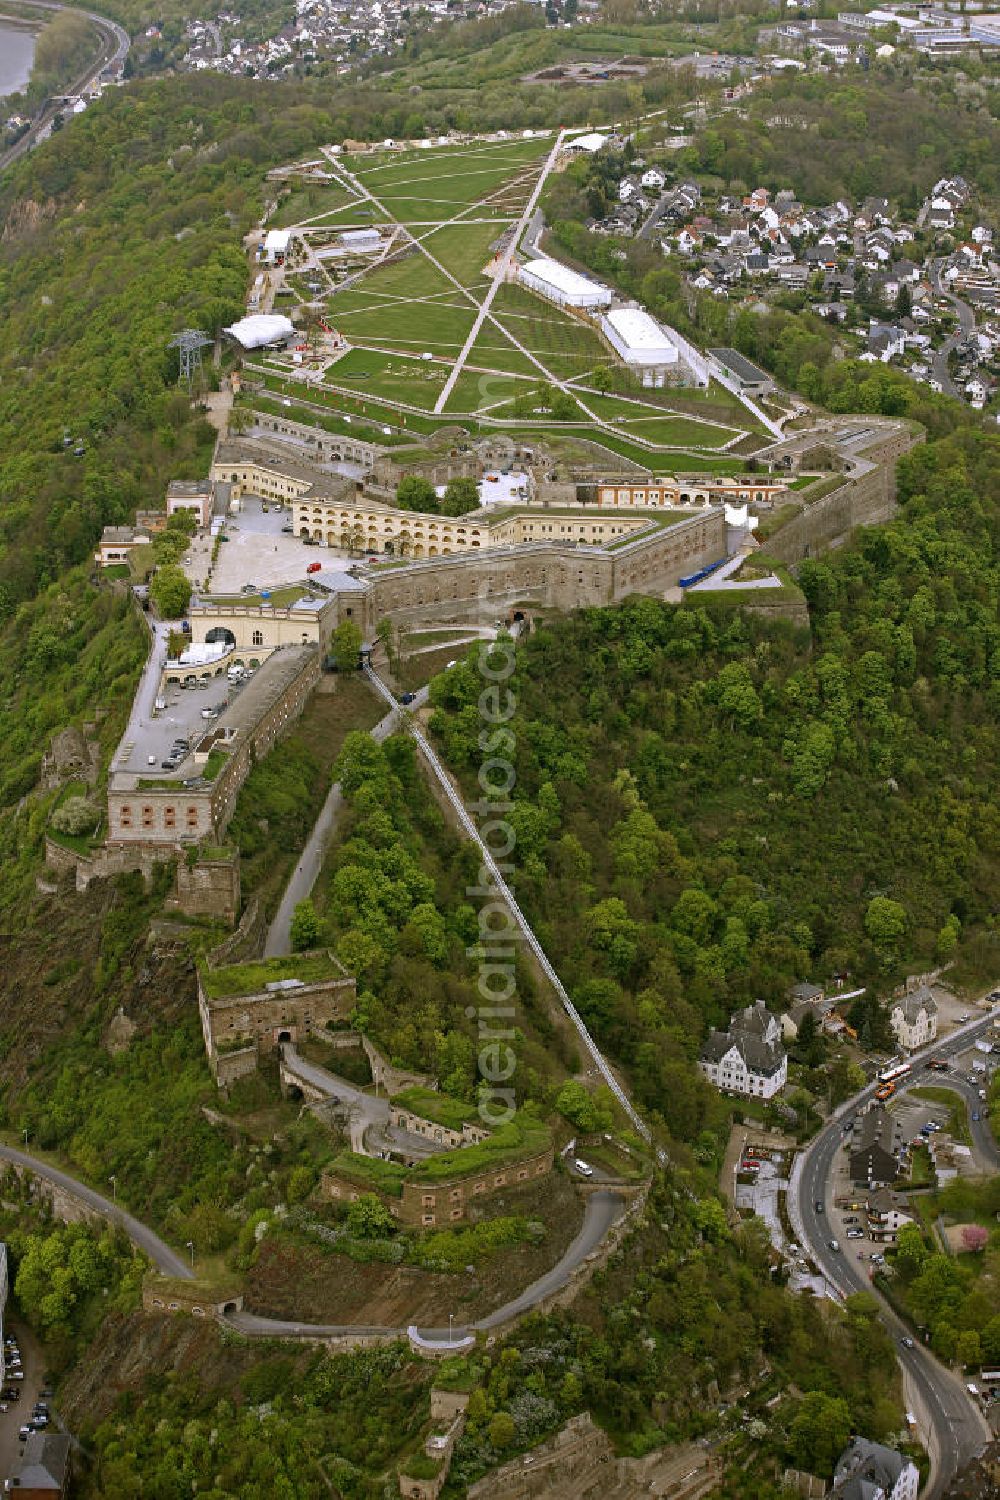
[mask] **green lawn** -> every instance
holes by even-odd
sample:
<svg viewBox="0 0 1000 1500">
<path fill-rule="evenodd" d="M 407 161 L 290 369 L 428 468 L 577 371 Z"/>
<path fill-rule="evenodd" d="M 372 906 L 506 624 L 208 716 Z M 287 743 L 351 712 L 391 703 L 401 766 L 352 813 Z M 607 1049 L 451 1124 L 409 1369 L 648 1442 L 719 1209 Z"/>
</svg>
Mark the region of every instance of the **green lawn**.
<svg viewBox="0 0 1000 1500">
<path fill-rule="evenodd" d="M 408 1110 L 421 1117 L 455 1131 L 460 1131 L 465 1124 L 476 1120 L 478 1111 L 472 1106 L 434 1089 L 417 1086 L 413 1086 L 393 1096 L 392 1102 L 394 1106 Z"/>
<path fill-rule="evenodd" d="M 327 304 L 328 316 L 352 343 L 370 343 L 454 356 L 462 347 L 474 321 L 477 309 L 459 290 L 450 286 L 423 256 L 410 258 L 400 266 L 373 273 L 362 287 L 334 295 Z M 398 291 L 403 279 L 396 276 L 388 286 L 383 278 L 404 270 L 414 289 L 412 293 Z M 391 288 L 391 297 L 382 295 Z"/>
<path fill-rule="evenodd" d="M 690 416 L 673 414 L 612 396 L 586 393 L 583 397 L 588 407 L 605 420 L 619 422 L 627 432 L 660 444 L 713 448 L 717 448 L 736 436 L 736 430 L 722 425 L 694 420 Z"/>
<path fill-rule="evenodd" d="M 280 957 L 275 957 L 215 968 L 205 965 L 198 967 L 202 985 L 209 997 L 217 999 L 261 992 L 267 983 L 294 978 L 308 984 L 322 980 L 344 978 L 344 970 L 330 953 L 317 951 Z"/>
<path fill-rule="evenodd" d="M 369 392 L 375 396 L 402 401 L 430 409 L 447 380 L 450 366 L 435 362 L 425 362 L 415 355 L 411 357 L 370 350 L 354 349 L 336 362 L 328 377 L 364 396 Z"/>
<path fill-rule="evenodd" d="M 501 330 L 487 320 L 482 327 L 470 352 L 468 365 L 525 376 L 537 381 L 542 377 L 537 367 L 507 340 Z"/>
<path fill-rule="evenodd" d="M 315 223 L 307 226 L 318 231 L 328 226 L 339 229 L 340 226 L 353 225 L 364 227 L 374 223 L 385 223 L 389 221 L 389 215 L 365 198 L 352 198 L 341 207 L 329 210 L 317 216 Z M 314 245 L 319 241 L 315 238 L 311 241 Z"/>
<path fill-rule="evenodd" d="M 613 366 L 616 358 L 601 342 L 596 332 L 580 321 L 562 313 L 556 308 L 517 285 L 504 285 L 498 292 L 493 304 L 493 310 L 500 324 L 527 349 L 536 354 L 556 377 L 566 379 L 581 375 L 600 366 Z"/>
<path fill-rule="evenodd" d="M 346 207 L 357 202 L 356 198 L 345 189 L 334 185 L 318 183 L 302 186 L 296 186 L 288 198 L 281 202 L 269 223 L 269 227 L 276 228 L 292 227 L 305 221 Z"/>
<path fill-rule="evenodd" d="M 353 418 L 349 424 L 343 417 L 327 415 L 308 406 L 298 405 L 293 401 L 291 407 L 285 407 L 283 402 L 252 394 L 249 401 L 252 407 L 275 416 L 284 416 L 293 421 L 322 428 L 326 431 L 346 437 L 355 437 L 360 441 L 371 441 L 387 447 L 396 446 L 416 440 L 419 434 L 406 435 L 397 433 L 386 435 L 381 425 L 376 427 Z M 323 393 L 318 390 L 311 394 L 311 399 L 323 405 L 337 405 L 335 401 L 324 399 Z M 399 412 L 393 412 L 385 420 L 397 426 L 403 425 Z M 283 385 L 276 381 L 270 388 L 281 390 Z M 351 403 L 351 409 L 361 410 L 361 403 Z"/>
<path fill-rule="evenodd" d="M 507 142 L 494 145 L 453 146 L 443 149 L 352 158 L 349 164 L 356 177 L 402 221 L 450 217 L 464 208 L 479 203 L 543 157 L 551 147 L 551 138 L 526 142 Z"/>
<path fill-rule="evenodd" d="M 373 395 L 369 397 L 361 390 L 358 395 L 342 393 L 324 386 L 311 386 L 309 392 L 309 402 L 332 412 L 351 415 L 353 421 L 349 425 L 335 415 L 325 419 L 318 414 L 308 414 L 305 420 L 312 420 L 332 431 L 390 445 L 403 441 L 414 441 L 448 423 L 444 418 L 434 419 L 408 413 L 403 414 L 391 406 L 383 404 Z M 294 403 L 288 414 L 293 417 L 295 398 L 300 396 L 301 386 L 275 375 L 267 375 L 264 380 L 268 389 L 284 394 Z M 405 429 L 409 437 L 384 437 L 381 426 L 376 428 L 370 423 L 384 423 Z M 272 403 L 273 410 L 286 411 L 282 404 Z M 329 378 L 335 382 L 335 369 Z"/>
<path fill-rule="evenodd" d="M 485 295 L 488 284 L 482 274 L 484 267 L 491 257 L 491 247 L 503 230 L 503 224 L 470 223 L 450 226 L 432 230 L 414 229 L 414 233 L 434 256 L 466 287 L 481 283 L 480 295 Z"/>
<path fill-rule="evenodd" d="M 501 418 L 510 417 L 509 403 L 518 391 L 529 392 L 532 386 L 507 374 L 470 370 L 467 363 L 458 378 L 444 410 L 458 412 L 473 412 L 496 406 L 497 410 L 491 414 Z"/>
<path fill-rule="evenodd" d="M 743 474 L 745 467 L 744 461 L 738 458 L 713 457 L 703 454 L 692 453 L 662 452 L 659 456 L 655 450 L 647 450 L 619 437 L 599 431 L 594 433 L 592 440 L 600 445 L 633 461 L 658 475 L 685 473 L 698 474 L 729 475 Z"/>
</svg>

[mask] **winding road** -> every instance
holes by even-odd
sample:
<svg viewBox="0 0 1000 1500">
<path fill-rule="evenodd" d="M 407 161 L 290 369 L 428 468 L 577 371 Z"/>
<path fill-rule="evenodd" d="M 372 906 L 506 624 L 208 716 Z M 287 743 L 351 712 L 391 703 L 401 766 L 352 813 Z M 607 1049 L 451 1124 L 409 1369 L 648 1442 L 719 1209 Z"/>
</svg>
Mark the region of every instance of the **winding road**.
<svg viewBox="0 0 1000 1500">
<path fill-rule="evenodd" d="M 555 1266 L 508 1303 L 475 1323 L 442 1329 L 433 1327 L 415 1330 L 426 1346 L 455 1342 L 480 1331 L 495 1329 L 535 1309 L 546 1299 L 568 1285 L 577 1270 L 598 1247 L 625 1210 L 624 1196 L 612 1188 L 601 1188 L 588 1194 L 582 1227 Z M 191 1281 L 195 1275 L 187 1261 L 140 1221 L 103 1196 L 45 1160 L 0 1143 L 0 1159 L 25 1168 L 112 1223 L 123 1228 L 134 1244 L 144 1252 L 163 1275 Z M 225 1321 L 244 1334 L 257 1337 L 319 1340 L 339 1336 L 372 1336 L 407 1337 L 410 1327 L 377 1326 L 350 1324 L 326 1324 L 271 1318 L 240 1311 L 225 1315 Z"/>
<path fill-rule="evenodd" d="M 96 59 L 65 88 L 65 95 L 80 95 L 107 71 L 121 72 L 130 47 L 130 36 L 120 25 L 101 14 L 62 4 L 55 0 L 33 0 L 33 7 L 52 11 L 77 10 L 96 27 L 101 36 L 101 49 Z M 0 172 L 29 151 L 49 132 L 56 117 L 63 109 L 62 101 L 50 101 L 34 119 L 25 134 L 6 151 L 0 154 Z"/>
<path fill-rule="evenodd" d="M 789 1188 L 788 1207 L 793 1227 L 827 1281 L 842 1297 L 861 1291 L 877 1296 L 882 1322 L 893 1337 L 908 1397 L 916 1412 L 935 1466 L 924 1499 L 933 1500 L 943 1492 L 951 1478 L 981 1452 L 991 1433 L 977 1402 L 971 1398 L 962 1381 L 919 1344 L 907 1348 L 900 1342 L 910 1331 L 851 1258 L 830 1248 L 831 1231 L 824 1212 L 816 1212 L 816 1203 L 826 1204 L 833 1165 L 844 1138 L 843 1123 L 874 1099 L 875 1081 L 839 1108 L 795 1164 Z M 914 1074 L 899 1089 L 900 1094 L 911 1086 L 938 1082 L 920 1066 L 931 1057 L 954 1058 L 993 1026 L 993 1014 L 983 1015 L 913 1056 Z M 975 1139 L 993 1161 L 1000 1161 L 995 1142 L 984 1140 L 990 1129 L 981 1122 L 971 1122 L 971 1129 L 982 1126 Z M 972 1090 L 948 1083 L 971 1102 Z"/>
<path fill-rule="evenodd" d="M 133 1243 L 146 1254 L 161 1273 L 167 1276 L 192 1280 L 193 1272 L 187 1261 L 144 1224 L 112 1201 L 46 1161 L 0 1142 L 0 1161 L 6 1161 L 28 1170 L 37 1177 L 46 1181 L 103 1217 L 110 1223 L 122 1227 Z"/>
<path fill-rule="evenodd" d="M 959 319 L 959 331 L 946 339 L 932 357 L 932 372 L 935 380 L 940 383 L 943 393 L 962 400 L 963 393 L 951 378 L 948 362 L 951 352 L 962 343 L 975 330 L 976 318 L 973 308 L 956 296 L 947 286 L 942 277 L 943 259 L 933 263 L 932 275 L 934 288 L 939 295 L 953 306 Z"/>
<path fill-rule="evenodd" d="M 453 1324 L 451 1328 L 426 1327 L 415 1330 L 426 1345 L 437 1345 L 460 1341 L 477 1332 L 495 1329 L 531 1311 L 547 1298 L 567 1285 L 577 1269 L 600 1245 L 623 1211 L 624 1199 L 614 1189 L 598 1189 L 588 1195 L 583 1224 L 557 1264 L 512 1301 L 481 1319 L 466 1325 Z M 261 1337 L 322 1339 L 328 1337 L 358 1334 L 404 1336 L 408 1328 L 349 1325 L 318 1324 L 268 1318 L 238 1311 L 226 1320 L 245 1334 Z"/>
</svg>

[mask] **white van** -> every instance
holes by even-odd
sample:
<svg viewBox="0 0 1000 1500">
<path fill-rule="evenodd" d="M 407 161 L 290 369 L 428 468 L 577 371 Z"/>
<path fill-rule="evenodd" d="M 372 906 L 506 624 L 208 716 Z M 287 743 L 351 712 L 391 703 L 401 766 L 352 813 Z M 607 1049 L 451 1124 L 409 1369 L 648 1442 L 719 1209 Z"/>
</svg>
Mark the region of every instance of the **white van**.
<svg viewBox="0 0 1000 1500">
<path fill-rule="evenodd" d="M 588 1178 L 593 1176 L 593 1168 L 582 1159 L 575 1159 L 573 1164 L 576 1171 L 581 1175 Z"/>
</svg>

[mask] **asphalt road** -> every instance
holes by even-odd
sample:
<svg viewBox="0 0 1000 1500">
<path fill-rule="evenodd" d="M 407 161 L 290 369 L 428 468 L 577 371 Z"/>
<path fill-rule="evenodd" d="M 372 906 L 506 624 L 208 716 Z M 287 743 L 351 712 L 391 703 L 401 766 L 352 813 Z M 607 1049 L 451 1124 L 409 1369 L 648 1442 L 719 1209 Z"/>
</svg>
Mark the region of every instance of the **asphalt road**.
<svg viewBox="0 0 1000 1500">
<path fill-rule="evenodd" d="M 4 1144 L 0 1144 L 0 1159 L 28 1168 L 34 1175 L 53 1184 L 98 1213 L 111 1223 L 121 1226 L 135 1245 L 143 1251 L 164 1275 L 190 1280 L 193 1273 L 187 1261 L 164 1242 L 150 1229 L 111 1200 L 82 1184 L 67 1173 L 43 1160 Z"/>
<path fill-rule="evenodd" d="M 332 785 L 286 887 L 278 908 L 267 932 L 264 951 L 266 956 L 285 955 L 291 952 L 290 928 L 295 906 L 309 896 L 321 871 L 330 837 L 344 803 L 339 782 Z M 394 706 L 369 732 L 376 743 L 382 743 L 397 727 L 399 715 Z M 415 696 L 414 709 L 426 701 L 427 687 L 422 687 Z"/>
<path fill-rule="evenodd" d="M 124 63 L 130 47 L 130 40 L 127 32 L 115 22 L 97 13 L 81 10 L 82 14 L 96 26 L 102 36 L 102 47 L 97 59 L 66 88 L 66 95 L 80 95 L 106 70 L 118 71 Z M 24 135 L 4 153 L 0 154 L 0 172 L 28 151 L 49 131 L 56 116 L 64 106 L 57 102 L 49 105 L 38 115 Z M 32 0 L 35 7 L 54 11 L 79 8 L 62 5 L 55 0 Z"/>
<path fill-rule="evenodd" d="M 896 1342 L 897 1357 L 909 1392 L 927 1429 L 925 1435 L 934 1463 L 934 1472 L 924 1500 L 935 1500 L 955 1474 L 981 1452 L 991 1432 L 978 1404 L 969 1396 L 962 1382 L 924 1347 L 903 1348 L 899 1340 L 911 1332 L 877 1292 L 882 1321 Z M 816 1213 L 815 1202 L 829 1205 L 829 1186 L 834 1160 L 842 1142 L 844 1120 L 874 1098 L 874 1082 L 839 1109 L 797 1163 L 790 1195 L 794 1226 L 829 1284 L 843 1297 L 859 1291 L 874 1292 L 866 1274 L 845 1253 L 832 1251 L 828 1243 L 833 1234 L 824 1212 Z M 905 1085 L 933 1085 L 938 1079 L 921 1065 L 931 1056 L 955 1057 L 992 1026 L 993 1014 L 978 1017 L 952 1035 L 913 1055 L 914 1071 Z"/>
<path fill-rule="evenodd" d="M 951 292 L 942 280 L 941 272 L 944 262 L 939 260 L 934 263 L 932 274 L 934 287 L 937 293 L 954 307 L 959 320 L 959 332 L 944 341 L 931 358 L 933 377 L 941 384 L 943 393 L 961 399 L 964 394 L 950 377 L 948 359 L 952 351 L 975 330 L 976 319 L 974 309 Z"/>
<path fill-rule="evenodd" d="M 493 1329 L 535 1308 L 546 1298 L 566 1285 L 576 1270 L 599 1245 L 623 1211 L 624 1201 L 619 1193 L 610 1189 L 600 1189 L 588 1195 L 583 1225 L 558 1263 L 511 1302 L 480 1320 L 468 1325 L 454 1325 L 450 1328 L 422 1328 L 416 1330 L 425 1344 L 450 1344 L 478 1331 Z M 320 1338 L 356 1334 L 405 1336 L 408 1331 L 405 1327 L 317 1324 L 263 1317 L 245 1312 L 230 1315 L 227 1321 L 243 1333 L 272 1338 Z"/>
<path fill-rule="evenodd" d="M 588 1195 L 582 1227 L 558 1263 L 511 1302 L 469 1327 L 418 1330 L 426 1342 L 445 1342 L 463 1337 L 468 1332 L 493 1328 L 533 1308 L 569 1282 L 574 1272 L 599 1245 L 624 1209 L 624 1199 L 616 1190 L 601 1188 Z M 0 1159 L 28 1168 L 38 1177 L 53 1183 L 112 1223 L 122 1226 L 134 1244 L 146 1253 L 162 1274 L 189 1280 L 194 1275 L 187 1261 L 162 1241 L 153 1231 L 102 1195 L 47 1162 L 15 1148 L 0 1143 Z M 317 1324 L 262 1317 L 242 1312 L 230 1315 L 228 1322 L 245 1333 L 267 1337 L 314 1338 L 350 1334 L 386 1334 L 406 1336 L 406 1327 Z"/>
</svg>

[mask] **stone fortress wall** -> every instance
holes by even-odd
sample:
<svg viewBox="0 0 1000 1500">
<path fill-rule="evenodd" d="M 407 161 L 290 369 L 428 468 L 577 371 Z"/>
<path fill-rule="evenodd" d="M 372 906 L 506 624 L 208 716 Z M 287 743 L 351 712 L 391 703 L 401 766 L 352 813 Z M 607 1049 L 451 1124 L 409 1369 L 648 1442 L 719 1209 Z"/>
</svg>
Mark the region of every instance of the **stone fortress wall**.
<svg viewBox="0 0 1000 1500">
<path fill-rule="evenodd" d="M 768 554 L 789 565 L 842 545 L 856 527 L 883 524 L 892 518 L 896 507 L 896 464 L 907 452 L 925 441 L 925 429 L 903 420 L 867 418 L 839 419 L 837 424 L 830 424 L 834 438 L 825 446 L 831 466 L 845 469 L 845 483 L 808 505 L 767 540 Z M 758 456 L 762 459 L 788 458 L 794 466 L 815 456 L 818 437 L 801 436 L 774 445 Z M 859 430 L 856 439 L 850 436 L 852 426 Z"/>
<path fill-rule="evenodd" d="M 706 485 L 696 512 L 664 525 L 578 501 L 568 514 L 550 508 L 565 475 L 550 482 L 540 465 L 538 484 L 529 471 L 542 453 L 523 439 L 516 445 L 504 435 L 436 455 L 423 450 L 413 456 L 439 481 L 505 460 L 528 477 L 525 500 L 495 519 L 481 512 L 470 518 L 421 517 L 360 495 L 362 481 L 316 468 L 317 462 L 354 460 L 386 485 L 414 469 L 404 450 L 389 450 L 274 417 L 269 438 L 220 443 L 211 474 L 236 500 L 244 491 L 269 494 L 298 513 L 319 505 L 322 539 L 341 543 L 348 513 L 374 528 L 373 546 L 384 528 L 425 526 L 422 548 L 431 553 L 430 527 L 453 537 L 456 549 L 412 559 L 403 567 L 365 569 L 293 621 L 289 611 L 230 601 L 198 600 L 191 609 L 192 639 L 198 643 L 219 627 L 233 631 L 239 651 L 261 650 L 260 678 L 283 678 L 276 700 L 261 704 L 257 721 L 241 726 L 214 781 L 140 786 L 140 778 L 111 776 L 107 849 L 88 861 L 83 880 L 175 856 L 185 844 L 221 840 L 250 767 L 298 719 L 320 674 L 322 653 L 335 625 L 349 617 L 369 639 L 383 617 L 403 623 L 490 623 L 517 607 L 558 610 L 614 604 L 635 593 L 663 597 L 682 577 L 727 555 L 726 508 Z M 820 445 L 845 472 L 844 483 L 806 507 L 768 540 L 768 552 L 789 564 L 843 541 L 855 526 L 886 521 L 895 509 L 895 461 L 924 437 L 922 430 L 904 421 L 859 417 L 827 419 L 762 451 L 757 462 L 805 467 Z M 312 446 L 311 462 L 289 457 L 281 436 Z M 59 869 L 75 858 L 50 840 L 49 862 Z M 567 486 L 578 497 L 579 474 Z M 337 515 L 332 531 L 323 523 Z M 294 654 L 295 671 L 285 671 Z"/>
</svg>

